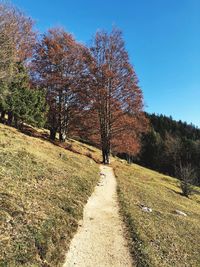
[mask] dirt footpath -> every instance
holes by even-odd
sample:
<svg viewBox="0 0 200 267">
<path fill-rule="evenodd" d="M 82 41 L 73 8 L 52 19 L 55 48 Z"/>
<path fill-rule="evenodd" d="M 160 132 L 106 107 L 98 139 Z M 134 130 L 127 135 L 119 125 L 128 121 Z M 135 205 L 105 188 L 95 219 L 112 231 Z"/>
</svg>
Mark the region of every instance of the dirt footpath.
<svg viewBox="0 0 200 267">
<path fill-rule="evenodd" d="M 101 179 L 93 194 L 89 199 L 84 209 L 84 214 L 82 223 L 72 241 L 68 252 L 66 256 L 66 261 L 63 267 L 70 267 L 74 266 L 83 267 L 133 267 L 131 258 L 123 232 L 123 225 L 119 213 L 116 190 L 116 180 L 111 167 L 104 166 L 100 166 L 101 175 Z"/>
</svg>

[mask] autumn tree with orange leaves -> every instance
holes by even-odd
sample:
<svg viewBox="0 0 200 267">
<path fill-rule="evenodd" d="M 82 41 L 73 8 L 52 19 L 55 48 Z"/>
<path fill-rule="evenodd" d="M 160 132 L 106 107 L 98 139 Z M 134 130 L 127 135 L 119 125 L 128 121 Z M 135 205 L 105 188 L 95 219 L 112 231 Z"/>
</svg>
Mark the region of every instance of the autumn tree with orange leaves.
<svg viewBox="0 0 200 267">
<path fill-rule="evenodd" d="M 33 21 L 19 10 L 11 5 L 4 3 L 0 3 L 0 106 L 1 119 L 3 122 L 7 113 L 8 121 L 12 124 L 14 115 L 13 110 L 8 104 L 8 99 L 13 100 L 14 93 L 22 89 L 23 77 L 27 75 L 26 90 L 39 89 L 45 90 L 46 101 L 49 105 L 47 120 L 47 125 L 50 131 L 50 138 L 54 140 L 58 132 L 60 142 L 65 141 L 66 137 L 78 136 L 80 138 L 89 140 L 102 149 L 103 163 L 109 163 L 109 153 L 117 154 L 122 153 L 133 156 L 140 151 L 140 137 L 147 129 L 148 123 L 143 112 L 143 98 L 134 69 L 130 63 L 128 54 L 126 50 L 121 31 L 114 28 L 111 33 L 101 31 L 97 32 L 92 44 L 89 48 L 77 42 L 72 35 L 59 28 L 53 28 L 36 41 L 36 34 L 33 30 Z M 26 63 L 31 67 L 31 71 L 27 67 Z M 28 77 L 31 72 L 31 82 Z M 19 71 L 23 69 L 24 75 Z"/>
<path fill-rule="evenodd" d="M 82 89 L 83 81 L 87 68 L 84 56 L 86 49 L 84 46 L 75 41 L 71 34 L 66 33 L 63 29 L 56 28 L 54 29 L 50 29 L 47 34 L 44 35 L 41 41 L 37 46 L 33 62 L 33 75 L 39 85 L 46 89 L 47 96 L 47 100 L 49 107 L 48 121 L 50 132 L 50 138 L 54 140 L 58 131 L 59 134 L 59 141 L 65 141 L 66 136 L 69 136 L 71 130 L 75 125 L 74 121 L 78 111 L 78 93 Z"/>
<path fill-rule="evenodd" d="M 121 31 L 114 28 L 110 34 L 102 31 L 97 33 L 90 49 L 91 53 L 90 74 L 91 75 L 89 88 L 86 88 L 87 94 L 89 99 L 87 103 L 88 107 L 85 107 L 85 129 L 89 130 L 90 139 L 101 146 L 103 159 L 103 163 L 108 164 L 111 151 L 116 154 L 119 153 L 126 153 L 130 155 L 136 154 L 140 148 L 140 140 L 141 134 L 145 132 L 148 124 L 143 111 L 143 99 L 142 92 L 138 85 L 138 80 L 134 70 L 129 61 L 128 53 L 125 49 L 125 45 L 123 40 Z"/>
</svg>

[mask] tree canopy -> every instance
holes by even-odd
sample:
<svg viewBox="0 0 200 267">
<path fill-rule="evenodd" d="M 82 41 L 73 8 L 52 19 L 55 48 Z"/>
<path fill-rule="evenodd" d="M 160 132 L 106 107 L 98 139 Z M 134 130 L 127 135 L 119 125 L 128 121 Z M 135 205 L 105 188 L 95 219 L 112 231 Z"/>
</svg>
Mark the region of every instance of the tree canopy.
<svg viewBox="0 0 200 267">
<path fill-rule="evenodd" d="M 76 41 L 72 35 L 61 28 L 52 28 L 42 35 L 38 36 L 33 29 L 33 21 L 17 8 L 7 4 L 0 4 L 0 22 L 2 26 L 0 32 L 0 76 L 0 109 L 2 122 L 8 116 L 7 123 L 19 127 L 25 122 L 36 125 L 42 125 L 46 121 L 45 125 L 50 131 L 50 139 L 55 140 L 57 132 L 61 142 L 70 137 L 78 137 L 91 142 L 102 149 L 103 163 L 109 163 L 110 154 L 126 153 L 131 156 L 139 153 L 141 145 L 140 141 L 142 134 L 148 130 L 148 122 L 143 111 L 143 97 L 134 68 L 131 64 L 126 50 L 122 32 L 115 28 L 110 32 L 98 31 L 95 36 L 90 46 L 86 46 Z"/>
</svg>

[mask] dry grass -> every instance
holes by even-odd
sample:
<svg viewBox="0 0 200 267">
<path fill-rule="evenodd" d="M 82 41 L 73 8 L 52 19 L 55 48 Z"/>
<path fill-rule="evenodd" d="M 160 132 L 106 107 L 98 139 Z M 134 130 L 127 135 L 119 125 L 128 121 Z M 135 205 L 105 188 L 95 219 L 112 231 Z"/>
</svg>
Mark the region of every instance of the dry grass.
<svg viewBox="0 0 200 267">
<path fill-rule="evenodd" d="M 118 193 L 121 210 L 125 221 L 130 231 L 130 240 L 132 251 L 138 262 L 137 266 L 170 267 L 174 266 L 179 267 L 187 266 L 196 267 L 200 266 L 200 192 L 198 188 L 195 194 L 188 198 L 181 196 L 177 180 L 146 169 L 133 164 L 131 165 L 116 160 L 113 164 L 114 170 L 117 177 L 118 185 Z M 143 211 L 139 205 L 143 204 L 153 209 L 153 213 L 147 213 Z M 174 214 L 175 209 L 185 212 L 188 216 L 186 217 Z"/>
<path fill-rule="evenodd" d="M 99 150 L 93 147 L 74 140 L 69 140 L 63 144 L 56 143 L 52 144 L 45 140 L 47 135 L 45 130 L 39 131 L 31 127 L 28 134 L 39 138 L 32 137 L 20 133 L 15 129 L 0 125 L 0 267 L 7 267 L 22 266 L 33 267 L 46 266 L 57 267 L 61 266 L 70 241 L 77 228 L 78 221 L 82 216 L 83 207 L 97 182 L 99 170 L 97 163 L 101 161 L 101 154 Z M 179 187 L 177 185 L 177 180 L 135 165 L 129 165 L 122 161 L 111 159 L 118 182 L 118 193 L 121 210 L 130 233 L 130 244 L 133 255 L 137 260 L 137 266 L 170 267 L 174 266 L 178 267 L 187 266 L 196 267 L 200 266 L 200 223 L 200 190 L 196 187 L 196 193 L 189 198 L 181 196 Z M 141 210 L 141 203 L 153 209 L 153 213 L 146 213 Z M 173 213 L 177 209 L 187 213 L 187 217 L 180 216 Z"/>
<path fill-rule="evenodd" d="M 83 155 L 94 160 L 98 164 L 102 162 L 102 155 L 100 150 L 99 149 L 84 143 L 82 143 L 72 139 L 68 139 L 64 144 L 58 144 L 62 146 L 63 146 L 67 149 L 73 152 L 78 154 Z"/>
<path fill-rule="evenodd" d="M 67 139 L 66 142 L 62 143 L 61 144 L 58 140 L 59 135 L 57 133 L 56 138 L 56 140 L 55 141 L 51 141 L 49 138 L 49 130 L 45 129 L 39 129 L 29 125 L 24 124 L 23 128 L 20 130 L 27 135 L 34 137 L 40 138 L 41 140 L 45 140 L 50 142 L 58 146 L 71 151 L 77 154 L 83 155 L 88 157 L 92 159 L 97 163 L 101 163 L 102 159 L 102 155 L 100 150 L 97 148 L 93 146 L 87 144 L 83 142 L 75 140 L 76 139 Z"/>
<path fill-rule="evenodd" d="M 77 228 L 78 221 L 82 216 L 83 207 L 91 193 L 98 180 L 99 172 L 98 165 L 90 158 L 65 150 L 46 141 L 21 134 L 15 129 L 0 125 L 0 266 L 12 267 L 17 266 L 61 266 L 70 241 Z M 75 142 L 77 150 L 83 150 L 82 145 Z"/>
</svg>

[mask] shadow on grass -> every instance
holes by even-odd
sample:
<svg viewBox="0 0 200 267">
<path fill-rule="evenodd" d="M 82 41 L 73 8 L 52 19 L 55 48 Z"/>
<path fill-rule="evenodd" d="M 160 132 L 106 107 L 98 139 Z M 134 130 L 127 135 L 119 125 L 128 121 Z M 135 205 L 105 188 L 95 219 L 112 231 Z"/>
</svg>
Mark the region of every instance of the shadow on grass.
<svg viewBox="0 0 200 267">
<path fill-rule="evenodd" d="M 183 193 L 170 188 L 166 186 L 164 187 L 168 189 L 166 190 L 168 190 L 176 194 L 177 195 L 181 196 L 182 197 L 186 197 L 184 198 L 190 199 L 189 195 L 188 197 L 183 194 Z M 191 195 L 196 195 L 194 194 L 199 195 L 200 195 L 200 191 L 199 191 L 195 189 L 193 189 Z M 199 203 L 200 203 L 200 201 L 196 201 Z"/>
<path fill-rule="evenodd" d="M 97 163 L 98 164 L 102 163 L 101 162 L 98 158 L 93 156 L 92 151 L 93 153 L 92 149 L 84 147 L 86 151 L 82 152 L 81 152 L 74 147 L 73 146 L 71 143 L 63 142 L 58 141 L 60 140 L 51 140 L 48 133 L 44 131 L 42 132 L 37 131 L 35 128 L 29 125 L 24 124 L 21 128 L 16 128 L 18 131 L 26 135 L 36 138 L 38 138 L 44 141 L 47 141 L 53 144 L 66 150 L 68 150 L 74 153 L 85 156 L 91 159 Z M 5 122 L 4 124 L 6 124 Z M 12 125 L 11 127 L 13 127 Z"/>
</svg>

